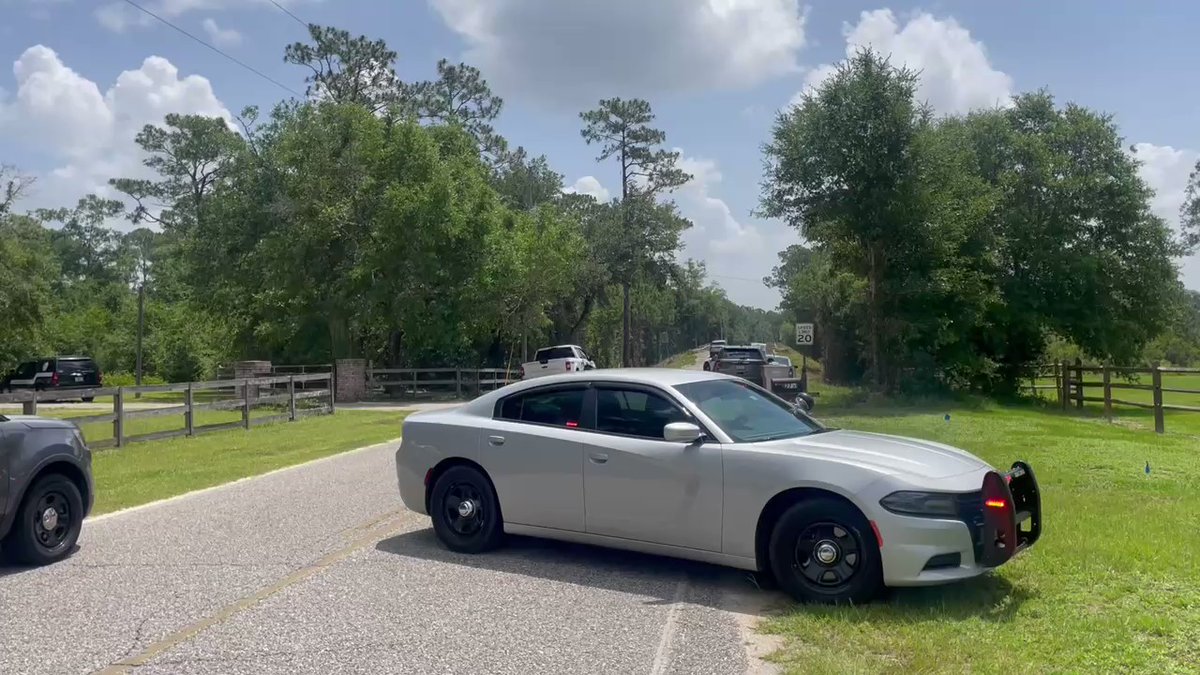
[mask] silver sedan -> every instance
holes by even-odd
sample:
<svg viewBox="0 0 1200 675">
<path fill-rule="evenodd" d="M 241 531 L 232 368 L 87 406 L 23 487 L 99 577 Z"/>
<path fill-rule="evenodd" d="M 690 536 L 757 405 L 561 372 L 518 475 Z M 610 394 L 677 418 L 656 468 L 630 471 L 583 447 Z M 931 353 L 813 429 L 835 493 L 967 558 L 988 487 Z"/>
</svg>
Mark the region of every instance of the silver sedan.
<svg viewBox="0 0 1200 675">
<path fill-rule="evenodd" d="M 505 533 L 538 536 L 710 562 L 750 570 L 771 578 L 800 601 L 865 603 L 886 587 L 935 584 L 973 577 L 1001 564 L 1036 541 L 1041 531 L 1040 495 L 1031 467 L 1019 461 L 1003 473 L 963 450 L 928 441 L 827 428 L 773 394 L 739 378 L 700 371 L 623 369 L 548 377 L 510 385 L 454 409 L 414 414 L 406 419 L 396 461 L 400 495 L 407 508 L 429 515 L 440 542 L 453 551 L 479 553 L 499 545 Z"/>
</svg>

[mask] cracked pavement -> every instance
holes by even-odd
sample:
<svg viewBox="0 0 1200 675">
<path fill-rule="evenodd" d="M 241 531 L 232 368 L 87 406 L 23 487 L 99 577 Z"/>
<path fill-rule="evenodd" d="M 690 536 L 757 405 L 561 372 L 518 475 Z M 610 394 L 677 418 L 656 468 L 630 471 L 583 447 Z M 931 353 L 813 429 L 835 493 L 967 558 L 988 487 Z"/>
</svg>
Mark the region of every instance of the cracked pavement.
<svg viewBox="0 0 1200 675">
<path fill-rule="evenodd" d="M 756 657 L 771 645 L 751 630 L 755 620 L 783 602 L 779 595 L 756 590 L 741 572 L 713 566 L 571 544 L 512 537 L 501 550 L 476 557 L 448 552 L 437 543 L 426 517 L 405 511 L 396 492 L 392 443 L 360 450 L 211 490 L 87 521 L 75 556 L 40 570 L 0 566 L 0 673 L 296 673 L 300 672 L 379 673 L 731 673 L 772 671 Z"/>
</svg>

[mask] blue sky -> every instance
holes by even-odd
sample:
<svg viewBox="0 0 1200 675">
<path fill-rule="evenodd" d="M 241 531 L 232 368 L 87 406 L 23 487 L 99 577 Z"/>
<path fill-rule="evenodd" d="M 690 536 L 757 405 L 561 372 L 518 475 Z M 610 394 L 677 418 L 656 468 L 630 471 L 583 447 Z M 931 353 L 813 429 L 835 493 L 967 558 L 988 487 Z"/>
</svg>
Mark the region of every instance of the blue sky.
<svg viewBox="0 0 1200 675">
<path fill-rule="evenodd" d="M 772 308 L 779 296 L 758 282 L 775 262 L 778 250 L 800 239 L 782 224 L 753 218 L 761 172 L 761 144 L 767 139 L 773 114 L 855 45 L 869 44 L 924 72 L 921 93 L 942 113 L 1001 102 L 1012 93 L 1047 87 L 1058 97 L 1114 114 L 1129 145 L 1138 144 L 1145 179 L 1158 191 L 1154 208 L 1174 222 L 1190 168 L 1200 156 L 1200 89 L 1194 86 L 1200 50 L 1193 28 L 1200 23 L 1200 2 L 1174 2 L 840 3 L 791 0 L 579 0 L 279 0 L 302 19 L 385 39 L 400 55 L 397 70 L 405 81 L 429 78 L 439 57 L 467 61 L 481 68 L 507 105 L 496 127 L 514 143 L 547 155 L 570 187 L 600 194 L 617 187 L 614 166 L 595 164 L 594 153 L 579 137 L 577 113 L 604 96 L 641 96 L 652 100 L 670 145 L 680 148 L 695 180 L 676 195 L 682 210 L 696 225 L 686 238 L 686 255 L 707 261 L 714 279 L 738 302 Z M 234 113 L 250 103 L 266 107 L 290 94 L 117 0 L 0 0 L 0 147 L 0 161 L 39 175 L 37 189 L 23 202 L 28 208 L 70 203 L 86 192 L 103 189 L 105 177 L 139 171 L 133 132 L 169 112 Z M 304 37 L 302 27 L 267 0 L 137 0 L 143 5 L 298 92 L 304 72 L 282 62 L 283 45 Z M 1200 289 L 1200 260 L 1182 261 L 1185 283 Z"/>
</svg>

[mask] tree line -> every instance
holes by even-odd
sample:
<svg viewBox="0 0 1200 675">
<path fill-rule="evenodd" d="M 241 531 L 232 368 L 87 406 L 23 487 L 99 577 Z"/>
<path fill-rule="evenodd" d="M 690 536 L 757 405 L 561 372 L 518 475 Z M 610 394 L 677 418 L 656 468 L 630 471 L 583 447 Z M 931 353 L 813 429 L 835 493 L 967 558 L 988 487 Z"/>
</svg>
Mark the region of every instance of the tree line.
<svg viewBox="0 0 1200 675">
<path fill-rule="evenodd" d="M 249 107 L 233 120 L 173 114 L 137 134 L 148 177 L 114 176 L 110 183 L 123 200 L 90 195 L 68 207 L 17 214 L 12 207 L 32 183 L 13 167 L 3 171 L 0 219 L 0 370 L 21 360 L 57 353 L 90 353 L 106 371 L 131 371 L 135 361 L 138 290 L 145 291 L 144 359 L 147 371 L 171 380 L 201 379 L 239 358 L 269 359 L 278 363 L 324 363 L 336 358 L 360 357 L 391 366 L 511 366 L 545 344 L 580 343 L 604 366 L 651 364 L 718 336 L 738 341 L 775 339 L 783 327 L 781 314 L 735 305 L 708 279 L 703 264 L 680 258 L 682 232 L 692 224 L 678 213 L 669 194 L 688 181 L 646 101 L 612 98 L 581 114 L 581 142 L 599 146 L 599 160 L 620 171 L 621 197 L 610 202 L 563 192 L 563 179 L 544 156 L 534 157 L 498 134 L 492 125 L 504 106 L 475 67 L 442 61 L 432 82 L 403 83 L 393 70 L 397 56 L 385 43 L 329 27 L 311 26 L 309 40 L 286 46 L 284 60 L 306 70 L 307 98 L 281 101 L 267 113 Z M 118 217 L 130 220 L 132 229 L 108 227 Z"/>
<path fill-rule="evenodd" d="M 1192 175 L 1178 233 L 1149 209 L 1152 192 L 1138 175 L 1138 160 L 1126 148 L 1112 117 L 1072 103 L 1061 106 L 1047 90 L 1016 96 L 1008 106 L 938 117 L 915 97 L 918 74 L 867 48 L 841 64 L 833 75 L 778 117 L 767 145 L 761 211 L 795 226 L 808 244 L 781 251 L 779 264 L 764 281 L 782 291 L 784 312 L 792 319 L 817 321 L 826 377 L 893 390 L 910 387 L 967 388 L 1010 392 L 1032 363 L 1067 354 L 1118 364 L 1166 360 L 1186 364 L 1200 358 L 1200 294 L 1182 288 L 1176 259 L 1194 251 L 1200 237 L 1200 164 Z"/>
</svg>

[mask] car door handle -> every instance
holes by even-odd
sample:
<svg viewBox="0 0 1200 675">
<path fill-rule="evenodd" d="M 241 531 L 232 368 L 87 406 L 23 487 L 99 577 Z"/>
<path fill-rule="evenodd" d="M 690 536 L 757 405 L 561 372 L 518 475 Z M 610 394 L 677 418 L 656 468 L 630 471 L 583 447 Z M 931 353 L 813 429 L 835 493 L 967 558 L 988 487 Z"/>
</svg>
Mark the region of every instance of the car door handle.
<svg viewBox="0 0 1200 675">
<path fill-rule="evenodd" d="M 592 453 L 588 455 L 590 460 L 591 461 L 596 464 L 605 464 L 608 460 L 608 455 L 603 453 Z"/>
<path fill-rule="evenodd" d="M 500 446 L 504 444 L 505 440 L 503 436 L 494 435 L 489 437 L 488 441 L 490 445 L 496 446 Z"/>
</svg>

